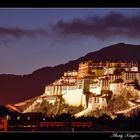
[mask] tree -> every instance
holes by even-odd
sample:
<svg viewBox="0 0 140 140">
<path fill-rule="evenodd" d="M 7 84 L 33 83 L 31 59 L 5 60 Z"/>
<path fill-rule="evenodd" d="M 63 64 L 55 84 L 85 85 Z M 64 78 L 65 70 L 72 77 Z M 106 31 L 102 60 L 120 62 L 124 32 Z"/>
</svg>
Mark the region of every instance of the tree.
<svg viewBox="0 0 140 140">
<path fill-rule="evenodd" d="M 7 115 L 11 115 L 12 114 L 17 112 L 14 112 L 10 111 L 10 109 L 2 105 L 0 105 L 0 117 L 3 117 Z"/>
</svg>

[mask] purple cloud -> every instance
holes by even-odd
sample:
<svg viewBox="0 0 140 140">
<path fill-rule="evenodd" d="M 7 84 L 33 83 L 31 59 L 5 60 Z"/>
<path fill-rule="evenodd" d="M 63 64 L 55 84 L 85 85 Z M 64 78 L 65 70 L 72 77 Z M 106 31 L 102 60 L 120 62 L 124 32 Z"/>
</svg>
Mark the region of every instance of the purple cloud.
<svg viewBox="0 0 140 140">
<path fill-rule="evenodd" d="M 120 13 L 114 13 L 112 12 L 103 17 L 93 16 L 91 16 L 87 18 L 81 19 L 83 18 L 78 18 L 74 19 L 71 21 L 70 22 L 58 21 L 56 25 L 54 25 L 54 28 L 63 35 L 68 35 L 85 36 L 93 36 L 97 38 L 101 39 L 109 37 L 113 37 L 119 35 L 123 35 L 127 37 L 140 37 L 140 15 L 136 15 L 131 17 L 129 16 L 124 15 Z"/>
</svg>

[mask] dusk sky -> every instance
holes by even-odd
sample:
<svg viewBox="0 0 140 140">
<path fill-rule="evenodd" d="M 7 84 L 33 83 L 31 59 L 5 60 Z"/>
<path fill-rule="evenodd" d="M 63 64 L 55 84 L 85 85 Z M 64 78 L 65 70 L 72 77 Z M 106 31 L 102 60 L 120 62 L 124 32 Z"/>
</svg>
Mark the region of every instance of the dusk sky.
<svg viewBox="0 0 140 140">
<path fill-rule="evenodd" d="M 66 63 L 72 60 L 76 59 L 89 53 L 100 49 L 103 47 L 121 42 L 132 44 L 140 44 L 140 9 L 125 9 L 127 8 L 122 9 L 116 8 L 117 9 L 105 8 L 82 8 L 73 9 L 67 8 L 60 9 L 60 8 L 50 8 L 22 9 L 16 9 L 12 8 L 10 9 L 0 9 L 0 74 L 6 73 L 7 74 L 29 74 L 38 69 L 47 66 L 53 66 Z"/>
</svg>

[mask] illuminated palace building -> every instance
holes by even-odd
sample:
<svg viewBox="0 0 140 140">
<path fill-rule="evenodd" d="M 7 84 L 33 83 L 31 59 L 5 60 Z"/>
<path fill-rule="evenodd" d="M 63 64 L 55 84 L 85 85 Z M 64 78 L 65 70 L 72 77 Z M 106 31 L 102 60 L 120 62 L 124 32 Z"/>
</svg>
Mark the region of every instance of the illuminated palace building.
<svg viewBox="0 0 140 140">
<path fill-rule="evenodd" d="M 118 94 L 118 95 L 122 93 L 122 89 L 126 88 L 126 89 L 131 86 L 131 90 L 134 89 L 134 83 L 140 84 L 140 73 L 138 70 L 138 64 L 130 62 L 99 62 L 87 61 L 79 64 L 79 67 L 77 72 L 76 70 L 64 72 L 64 75 L 59 79 L 49 85 L 46 86 L 45 91 L 41 96 L 41 98 L 46 99 L 49 103 L 53 103 L 60 97 L 62 97 L 65 104 L 67 104 L 71 106 L 82 106 L 86 109 L 94 110 L 98 108 L 98 109 L 102 109 L 107 106 L 109 100 L 108 100 L 110 96 Z M 41 102 L 42 101 L 38 99 L 37 101 L 33 103 L 34 104 L 23 111 L 26 112 L 30 111 L 37 102 Z"/>
<path fill-rule="evenodd" d="M 65 103 L 72 106 L 78 106 L 82 105 L 85 108 L 89 108 L 93 110 L 97 108 L 103 108 L 107 106 L 108 100 L 107 100 L 110 93 L 117 94 L 119 94 L 121 90 L 124 86 L 132 84 L 132 86 L 134 82 L 138 82 L 139 85 L 140 83 L 140 73 L 138 70 L 138 64 L 130 62 L 99 62 L 87 61 L 79 64 L 79 67 L 77 72 L 76 70 L 64 72 L 64 75 L 59 79 L 45 88 L 45 93 L 41 96 L 47 96 L 48 101 L 52 102 L 56 99 L 51 97 L 53 97 L 62 96 L 64 100 Z"/>
</svg>

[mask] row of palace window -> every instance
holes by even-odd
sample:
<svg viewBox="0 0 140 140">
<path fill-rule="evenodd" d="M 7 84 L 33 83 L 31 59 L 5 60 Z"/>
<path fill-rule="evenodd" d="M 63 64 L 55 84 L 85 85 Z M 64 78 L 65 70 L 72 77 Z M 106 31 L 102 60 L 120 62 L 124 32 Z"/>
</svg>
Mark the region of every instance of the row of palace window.
<svg viewBox="0 0 140 140">
<path fill-rule="evenodd" d="M 136 79 L 136 74 L 134 73 L 126 73 L 126 80 L 132 80 Z"/>
</svg>

